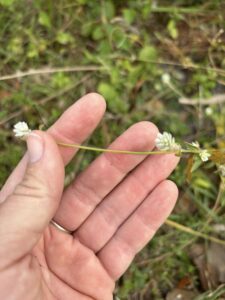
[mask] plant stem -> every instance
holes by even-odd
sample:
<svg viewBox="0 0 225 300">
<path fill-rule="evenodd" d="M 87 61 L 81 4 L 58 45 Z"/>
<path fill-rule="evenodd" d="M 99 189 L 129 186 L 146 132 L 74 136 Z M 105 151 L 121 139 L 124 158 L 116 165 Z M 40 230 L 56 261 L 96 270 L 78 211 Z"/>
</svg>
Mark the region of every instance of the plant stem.
<svg viewBox="0 0 225 300">
<path fill-rule="evenodd" d="M 190 228 L 175 222 L 171 220 L 166 220 L 166 222 L 165 223 L 170 226 L 182 231 L 193 235 L 204 239 L 209 240 L 211 241 L 222 245 L 225 246 L 225 241 L 214 237 L 209 236 L 205 234 L 194 230 Z"/>
<path fill-rule="evenodd" d="M 124 150 L 108 149 L 95 147 L 89 146 L 85 146 L 77 144 L 72 144 L 60 142 L 57 142 L 58 145 L 65 147 L 77 148 L 80 149 L 93 151 L 98 152 L 105 152 L 121 154 L 132 154 L 141 155 L 160 154 L 174 154 L 179 155 L 182 153 L 194 153 L 196 154 L 200 152 L 197 150 L 187 150 L 183 149 L 176 151 L 172 150 L 150 151 L 132 151 Z"/>
<path fill-rule="evenodd" d="M 178 154 L 178 151 L 174 152 L 176 151 L 167 150 L 169 151 L 133 151 L 123 150 L 109 149 L 94 147 L 90 146 L 86 146 L 75 144 L 71 144 L 59 142 L 57 144 L 64 147 L 68 147 L 81 149 L 93 151 L 100 152 L 105 152 L 123 154 L 132 154 L 143 155 L 156 154 L 173 153 Z"/>
</svg>

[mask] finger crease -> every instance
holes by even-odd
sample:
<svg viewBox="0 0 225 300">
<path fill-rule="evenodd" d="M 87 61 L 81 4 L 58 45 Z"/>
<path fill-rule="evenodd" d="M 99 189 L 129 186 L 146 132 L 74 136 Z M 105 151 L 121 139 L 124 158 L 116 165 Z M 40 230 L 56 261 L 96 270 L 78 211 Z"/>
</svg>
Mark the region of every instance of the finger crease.
<svg viewBox="0 0 225 300">
<path fill-rule="evenodd" d="M 76 199 L 77 200 L 83 204 L 92 208 L 96 207 L 98 203 L 99 203 L 101 198 L 96 193 L 93 189 L 84 183 L 80 180 L 78 181 L 77 181 L 71 185 L 72 190 L 75 195 Z"/>
</svg>

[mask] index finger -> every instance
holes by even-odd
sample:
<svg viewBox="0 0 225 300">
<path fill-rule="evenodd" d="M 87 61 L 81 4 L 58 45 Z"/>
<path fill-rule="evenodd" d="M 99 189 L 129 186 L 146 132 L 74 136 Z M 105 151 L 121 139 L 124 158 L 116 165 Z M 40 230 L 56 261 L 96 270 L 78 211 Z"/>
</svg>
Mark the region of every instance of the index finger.
<svg viewBox="0 0 225 300">
<path fill-rule="evenodd" d="M 92 133 L 97 126 L 101 119 L 105 111 L 106 106 L 105 101 L 103 97 L 96 93 L 91 93 L 84 96 L 80 99 L 73 105 L 65 111 L 59 119 L 49 128 L 47 132 L 53 136 L 55 140 L 59 142 L 80 144 Z M 64 163 L 67 164 L 78 150 L 79 149 L 72 148 L 60 147 L 60 150 Z"/>
</svg>

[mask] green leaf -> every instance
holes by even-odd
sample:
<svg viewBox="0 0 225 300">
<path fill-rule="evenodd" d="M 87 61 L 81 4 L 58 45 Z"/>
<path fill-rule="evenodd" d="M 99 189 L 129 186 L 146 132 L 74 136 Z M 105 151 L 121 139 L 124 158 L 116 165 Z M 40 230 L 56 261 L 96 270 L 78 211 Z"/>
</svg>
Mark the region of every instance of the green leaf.
<svg viewBox="0 0 225 300">
<path fill-rule="evenodd" d="M 49 15 L 45 12 L 43 11 L 41 11 L 39 15 L 38 21 L 40 25 L 41 25 L 49 29 L 51 28 L 51 23 Z"/>
<path fill-rule="evenodd" d="M 109 20 L 113 18 L 115 15 L 115 8 L 113 2 L 109 1 L 105 1 L 103 5 L 103 9 L 105 17 Z"/>
<path fill-rule="evenodd" d="M 39 52 L 37 46 L 34 44 L 30 44 L 28 49 L 27 56 L 29 58 L 37 58 L 39 56 Z"/>
<path fill-rule="evenodd" d="M 97 50 L 101 55 L 108 54 L 111 52 L 111 47 L 107 40 L 105 39 L 104 39 L 100 41 L 97 47 Z"/>
<path fill-rule="evenodd" d="M 108 106 L 110 110 L 116 113 L 121 113 L 126 112 L 128 107 L 126 102 L 119 96 L 119 94 L 115 88 L 110 84 L 105 82 L 101 82 L 98 87 L 98 92 L 103 95 L 107 102 Z"/>
<path fill-rule="evenodd" d="M 92 34 L 92 38 L 97 41 L 103 38 L 104 36 L 104 32 L 102 26 L 98 26 L 93 30 Z"/>
<path fill-rule="evenodd" d="M 136 15 L 136 11 L 133 9 L 124 9 L 123 12 L 123 16 L 126 22 L 130 25 L 134 22 Z"/>
<path fill-rule="evenodd" d="M 65 45 L 73 41 L 73 38 L 71 34 L 69 33 L 64 32 L 60 31 L 62 32 L 58 32 L 56 39 L 58 43 L 63 44 L 61 45 Z"/>
<path fill-rule="evenodd" d="M 121 48 L 124 44 L 127 38 L 127 37 L 126 33 L 121 30 L 121 28 L 115 28 L 115 29 L 112 34 L 111 37 L 113 43 L 115 43 L 116 48 Z"/>
<path fill-rule="evenodd" d="M 112 99 L 118 96 L 117 92 L 115 90 L 110 84 L 103 82 L 102 81 L 99 85 L 98 90 L 103 96 L 109 99 Z"/>
<path fill-rule="evenodd" d="M 64 88 L 70 84 L 71 84 L 71 81 L 69 77 L 65 74 L 61 72 L 57 73 L 52 76 L 51 82 L 53 87 L 56 88 Z"/>
<path fill-rule="evenodd" d="M 157 57 L 157 49 L 156 51 L 155 47 L 151 46 L 145 46 L 144 49 L 143 47 L 139 53 L 139 59 L 142 60 L 155 60 Z"/>
<path fill-rule="evenodd" d="M 192 166 L 191 171 L 192 173 L 196 171 L 202 164 L 202 160 L 197 156 L 194 156 L 194 162 Z"/>
<path fill-rule="evenodd" d="M 169 21 L 167 25 L 167 28 L 170 35 L 173 39 L 177 39 L 178 37 L 178 33 L 179 35 L 176 25 L 176 23 L 173 19 Z"/>
</svg>

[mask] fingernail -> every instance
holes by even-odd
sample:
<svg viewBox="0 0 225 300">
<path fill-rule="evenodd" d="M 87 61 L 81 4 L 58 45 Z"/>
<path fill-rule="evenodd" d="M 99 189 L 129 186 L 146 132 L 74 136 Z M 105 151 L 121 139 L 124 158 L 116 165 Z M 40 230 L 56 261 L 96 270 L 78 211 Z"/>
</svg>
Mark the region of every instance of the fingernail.
<svg viewBox="0 0 225 300">
<path fill-rule="evenodd" d="M 31 133 L 27 138 L 27 146 L 28 150 L 29 162 L 32 163 L 38 162 L 41 158 L 43 154 L 44 150 L 44 142 L 42 137 L 34 133 Z"/>
</svg>

